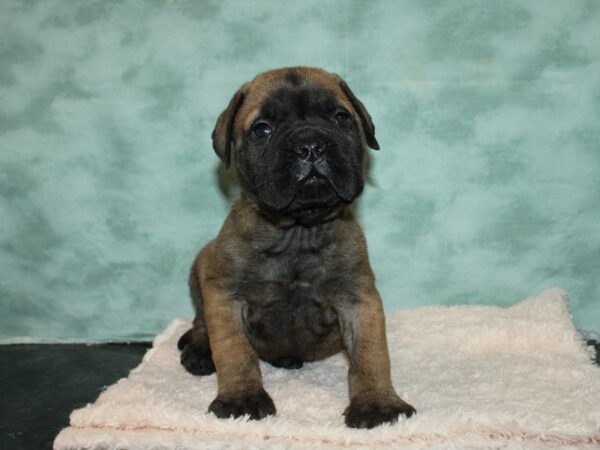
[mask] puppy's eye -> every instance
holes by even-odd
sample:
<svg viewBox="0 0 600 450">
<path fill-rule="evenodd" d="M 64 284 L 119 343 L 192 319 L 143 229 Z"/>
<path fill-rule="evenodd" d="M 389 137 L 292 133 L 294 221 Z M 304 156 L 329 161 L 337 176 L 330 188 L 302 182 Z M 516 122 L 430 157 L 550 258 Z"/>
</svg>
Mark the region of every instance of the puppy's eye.
<svg viewBox="0 0 600 450">
<path fill-rule="evenodd" d="M 349 126 L 352 122 L 352 118 L 351 118 L 350 114 L 344 111 L 340 111 L 335 114 L 334 119 L 337 125 L 345 127 Z"/>
<path fill-rule="evenodd" d="M 251 133 L 254 139 L 261 140 L 266 138 L 270 136 L 272 132 L 272 128 L 265 122 L 259 122 L 252 127 Z"/>
</svg>

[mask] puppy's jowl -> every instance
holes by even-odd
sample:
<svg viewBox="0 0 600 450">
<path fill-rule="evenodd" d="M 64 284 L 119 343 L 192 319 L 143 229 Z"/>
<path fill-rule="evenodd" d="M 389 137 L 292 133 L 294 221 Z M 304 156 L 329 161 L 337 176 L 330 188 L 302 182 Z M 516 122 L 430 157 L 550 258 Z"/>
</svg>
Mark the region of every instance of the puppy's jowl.
<svg viewBox="0 0 600 450">
<path fill-rule="evenodd" d="M 371 118 L 365 108 L 339 76 L 318 69 L 299 67 L 265 72 L 240 88 L 218 120 L 212 136 L 214 150 L 227 166 L 233 161 L 242 189 L 217 237 L 200 251 L 191 269 L 189 283 L 196 310 L 193 326 L 179 341 L 182 365 L 192 374 L 205 375 L 217 372 L 218 394 L 208 409 L 220 418 L 247 415 L 256 420 L 277 412 L 274 403 L 262 385 L 259 358 L 275 366 L 291 369 L 299 368 L 306 362 L 322 359 L 341 351 L 347 352 L 349 363 L 348 379 L 350 404 L 344 412 L 346 424 L 351 427 L 370 428 L 382 423 L 395 421 L 401 413 L 410 417 L 416 410 L 398 397 L 391 382 L 383 309 L 369 262 L 364 235 L 348 207 L 363 190 L 363 156 L 367 146 L 378 150 Z"/>
</svg>

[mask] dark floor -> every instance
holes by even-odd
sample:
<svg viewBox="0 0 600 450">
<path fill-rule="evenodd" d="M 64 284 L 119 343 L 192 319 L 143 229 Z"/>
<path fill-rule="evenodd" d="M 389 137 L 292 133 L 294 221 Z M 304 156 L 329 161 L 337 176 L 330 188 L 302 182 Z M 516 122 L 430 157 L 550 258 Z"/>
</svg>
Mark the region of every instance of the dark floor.
<svg viewBox="0 0 600 450">
<path fill-rule="evenodd" d="M 101 391 L 128 373 L 133 368 L 138 365 L 150 344 L 146 343 L 132 344 L 82 345 L 22 345 L 0 346 L 0 450 L 50 449 L 57 433 L 68 424 L 68 418 L 71 411 L 95 400 Z M 600 366 L 600 344 L 594 341 L 589 341 L 589 345 L 596 345 L 596 363 Z"/>
<path fill-rule="evenodd" d="M 68 425 L 68 417 L 72 410 L 94 401 L 102 390 L 127 374 L 133 368 L 138 365 L 150 344 L 146 343 L 137 344 L 75 345 L 14 345 L 0 346 L 0 450 L 24 450 L 51 449 L 54 438 L 62 428 Z"/>
</svg>

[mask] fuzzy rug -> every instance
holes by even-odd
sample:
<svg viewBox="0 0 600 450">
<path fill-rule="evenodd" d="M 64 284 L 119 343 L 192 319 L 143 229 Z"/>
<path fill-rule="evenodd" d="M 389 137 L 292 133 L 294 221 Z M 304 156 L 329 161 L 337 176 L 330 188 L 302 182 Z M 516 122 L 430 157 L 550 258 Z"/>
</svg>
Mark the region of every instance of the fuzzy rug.
<svg viewBox="0 0 600 450">
<path fill-rule="evenodd" d="M 508 308 L 485 306 L 430 307 L 392 313 L 386 317 L 394 384 L 400 396 L 416 407 L 418 414 L 410 419 L 368 430 L 349 429 L 344 426 L 342 413 L 348 401 L 345 358 L 340 355 L 290 371 L 261 364 L 265 388 L 271 395 L 277 407 L 277 415 L 260 421 L 220 420 L 205 411 L 216 394 L 216 376 L 193 377 L 180 366 L 176 341 L 190 326 L 189 320 L 174 320 L 155 340 L 140 366 L 100 395 L 97 401 L 71 413 L 70 426 L 60 433 L 54 443 L 55 449 L 211 449 L 234 448 L 278 449 L 289 448 L 562 448 L 600 448 L 600 369 L 592 363 L 593 350 L 587 347 L 571 322 L 566 294 L 558 289 L 551 289 Z"/>
</svg>

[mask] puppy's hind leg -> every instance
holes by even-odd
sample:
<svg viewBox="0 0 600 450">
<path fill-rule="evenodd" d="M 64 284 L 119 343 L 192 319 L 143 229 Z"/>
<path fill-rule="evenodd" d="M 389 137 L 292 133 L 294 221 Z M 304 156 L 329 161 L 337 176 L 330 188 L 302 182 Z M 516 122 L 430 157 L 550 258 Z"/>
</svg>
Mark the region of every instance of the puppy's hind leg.
<svg viewBox="0 0 600 450">
<path fill-rule="evenodd" d="M 190 272 L 189 283 L 190 292 L 196 311 L 196 315 L 194 319 L 192 328 L 182 335 L 178 342 L 178 347 L 181 351 L 180 361 L 187 371 L 194 375 L 209 375 L 215 372 L 215 368 L 205 323 L 203 306 L 202 295 L 195 262 Z"/>
</svg>

